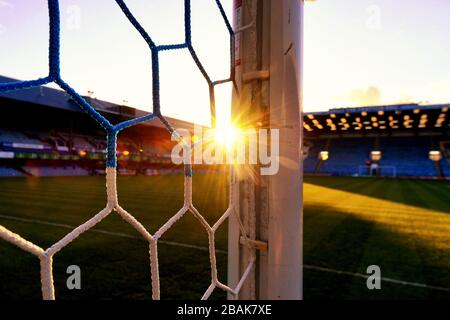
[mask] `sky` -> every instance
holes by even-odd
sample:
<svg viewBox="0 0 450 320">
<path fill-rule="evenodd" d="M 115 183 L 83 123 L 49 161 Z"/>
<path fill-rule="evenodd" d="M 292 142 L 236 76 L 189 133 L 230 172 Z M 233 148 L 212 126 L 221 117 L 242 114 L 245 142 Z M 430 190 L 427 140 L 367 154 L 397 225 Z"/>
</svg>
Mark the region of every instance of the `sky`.
<svg viewBox="0 0 450 320">
<path fill-rule="evenodd" d="M 305 5 L 304 110 L 309 111 L 326 110 L 333 107 L 349 107 L 412 102 L 433 103 L 449 103 L 450 96 L 450 0 L 319 0 Z"/>
<path fill-rule="evenodd" d="M 337 107 L 346 107 L 413 102 L 444 103 L 450 101 L 450 0 L 319 0 L 305 4 L 304 57 L 304 111 L 319 111 Z M 149 49 L 113 0 L 61 0 L 61 76 L 83 96 L 91 91 L 94 97 L 151 111 L 151 70 Z M 0 0 L 0 74 L 21 79 L 32 79 L 47 75 L 48 16 L 46 0 Z M 161 98 L 163 114 L 208 125 L 210 119 L 208 86 L 186 50 L 161 53 Z M 193 44 L 212 79 L 216 80 L 228 77 L 229 67 L 229 48 L 227 31 L 214 2 L 206 0 L 192 0 Z M 157 44 L 170 44 L 183 42 L 183 0 L 126 0 L 127 4 Z M 222 85 L 217 90 L 219 114 L 228 115 L 231 91 L 229 85 Z M 232 0 L 222 0 L 226 10 L 231 18 Z"/>
</svg>

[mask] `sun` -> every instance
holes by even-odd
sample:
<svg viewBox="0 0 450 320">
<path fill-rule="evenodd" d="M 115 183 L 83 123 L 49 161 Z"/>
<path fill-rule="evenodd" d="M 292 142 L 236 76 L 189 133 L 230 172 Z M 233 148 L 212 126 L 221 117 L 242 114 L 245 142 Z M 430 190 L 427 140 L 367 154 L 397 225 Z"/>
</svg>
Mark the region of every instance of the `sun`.
<svg viewBox="0 0 450 320">
<path fill-rule="evenodd" d="M 215 141 L 218 145 L 222 146 L 229 150 L 233 148 L 235 146 L 239 139 L 240 135 L 240 130 L 236 127 L 231 124 L 227 123 L 221 123 L 223 124 L 218 124 L 216 128 L 215 129 L 214 135 Z"/>
</svg>

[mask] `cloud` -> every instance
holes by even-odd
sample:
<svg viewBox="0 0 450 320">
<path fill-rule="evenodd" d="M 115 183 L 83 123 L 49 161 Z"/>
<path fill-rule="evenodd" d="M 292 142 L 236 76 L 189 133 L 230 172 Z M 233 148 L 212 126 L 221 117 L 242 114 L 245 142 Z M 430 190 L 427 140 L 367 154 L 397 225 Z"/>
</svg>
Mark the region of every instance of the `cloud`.
<svg viewBox="0 0 450 320">
<path fill-rule="evenodd" d="M 358 89 L 351 92 L 350 98 L 351 102 L 355 104 L 364 106 L 373 105 L 379 105 L 381 101 L 381 93 L 380 91 L 377 87 L 371 86 L 364 90 Z"/>
<path fill-rule="evenodd" d="M 410 104 L 414 103 L 418 103 L 416 102 L 419 101 L 411 96 L 404 96 L 404 97 L 399 99 L 396 101 L 394 101 L 394 104 L 399 104 L 412 103 Z"/>
<path fill-rule="evenodd" d="M 334 104 L 340 106 L 349 107 L 372 106 L 380 105 L 384 102 L 381 99 L 381 92 L 376 86 L 370 86 L 366 89 L 355 89 L 342 95 L 334 97 Z"/>
</svg>

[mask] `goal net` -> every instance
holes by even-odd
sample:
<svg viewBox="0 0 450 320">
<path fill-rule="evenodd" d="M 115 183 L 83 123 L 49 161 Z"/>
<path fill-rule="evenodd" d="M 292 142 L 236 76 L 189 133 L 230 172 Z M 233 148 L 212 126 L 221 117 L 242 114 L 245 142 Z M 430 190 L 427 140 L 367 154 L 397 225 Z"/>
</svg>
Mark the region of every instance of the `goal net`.
<svg viewBox="0 0 450 320">
<path fill-rule="evenodd" d="M 186 214 L 192 214 L 201 224 L 208 234 L 208 241 L 211 282 L 201 298 L 206 300 L 216 288 L 226 291 L 230 298 L 301 298 L 301 170 L 299 157 L 301 113 L 299 95 L 300 81 L 298 73 L 301 49 L 300 35 L 301 15 L 301 4 L 297 1 L 276 1 L 254 0 L 234 1 L 235 16 L 234 27 L 219 0 L 214 1 L 228 31 L 231 57 L 229 78 L 223 79 L 212 79 L 196 53 L 191 31 L 191 0 L 184 0 L 184 42 L 175 44 L 160 44 L 153 41 L 150 30 L 145 30 L 123 0 L 115 1 L 134 29 L 138 32 L 149 48 L 152 66 L 152 100 L 153 112 L 137 118 L 113 124 L 102 115 L 66 81 L 60 71 L 60 13 L 58 0 L 47 0 L 50 25 L 49 34 L 49 75 L 34 80 L 0 83 L 0 92 L 19 90 L 55 83 L 75 101 L 80 109 L 92 117 L 105 132 L 107 137 L 106 186 L 107 201 L 105 208 L 77 227 L 48 248 L 42 248 L 0 225 L 0 237 L 39 258 L 42 295 L 43 299 L 55 299 L 55 293 L 52 266 L 57 253 L 84 233 L 115 212 L 135 229 L 149 244 L 152 299 L 160 299 L 160 283 L 158 257 L 158 240 L 179 220 Z M 229 206 L 215 224 L 209 224 L 202 213 L 197 210 L 192 201 L 193 190 L 192 186 L 193 172 L 190 160 L 184 162 L 184 205 L 154 233 L 150 233 L 144 225 L 120 205 L 117 189 L 117 136 L 123 130 L 147 121 L 158 121 L 189 150 L 191 141 L 186 141 L 163 115 L 160 100 L 160 57 L 165 51 L 187 49 L 193 60 L 208 84 L 213 125 L 216 115 L 214 90 L 217 85 L 231 82 L 234 88 L 234 108 L 245 108 L 247 100 L 254 98 L 257 86 L 270 88 L 270 95 L 257 97 L 260 113 L 263 104 L 273 105 L 280 109 L 270 111 L 275 115 L 265 119 L 264 125 L 281 128 L 280 156 L 288 160 L 288 166 L 281 165 L 279 175 L 265 179 L 263 188 L 247 178 L 237 178 L 236 169 L 231 166 L 229 176 Z M 215 233 L 229 218 L 229 264 L 228 281 L 218 278 L 215 244 Z M 281 65 L 271 65 L 270 61 L 283 61 L 284 72 L 274 71 Z M 272 68 L 270 84 L 264 67 Z M 268 18 L 272 16 L 271 29 L 265 29 Z M 284 83 L 293 83 L 294 87 L 282 89 Z M 285 190 L 285 182 L 291 182 L 289 191 Z M 245 42 L 251 38 L 250 43 L 251 49 Z M 261 37 L 266 37 L 267 41 L 261 42 Z M 286 35 L 282 40 L 278 35 Z"/>
<path fill-rule="evenodd" d="M 397 170 L 396 166 L 379 166 L 379 172 L 380 176 L 385 177 L 397 177 Z"/>
<path fill-rule="evenodd" d="M 370 176 L 389 177 L 393 177 L 393 178 L 397 177 L 397 171 L 396 166 L 377 166 L 376 169 L 375 169 L 371 171 L 371 170 L 370 166 L 359 166 L 358 169 L 358 176 Z"/>
</svg>

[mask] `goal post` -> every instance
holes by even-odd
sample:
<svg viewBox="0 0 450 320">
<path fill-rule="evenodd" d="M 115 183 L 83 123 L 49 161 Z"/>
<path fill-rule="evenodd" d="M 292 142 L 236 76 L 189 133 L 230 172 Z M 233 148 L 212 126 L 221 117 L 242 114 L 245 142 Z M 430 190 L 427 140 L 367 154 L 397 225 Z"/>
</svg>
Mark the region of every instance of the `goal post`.
<svg viewBox="0 0 450 320">
<path fill-rule="evenodd" d="M 236 49 L 235 53 L 237 90 L 233 98 L 233 116 L 245 127 L 250 127 L 272 131 L 277 130 L 279 139 L 268 143 L 278 143 L 278 158 L 279 168 L 276 173 L 269 175 L 260 174 L 260 165 L 248 166 L 236 184 L 239 191 L 235 193 L 238 213 L 247 231 L 246 238 L 251 239 L 250 243 L 243 242 L 239 229 L 238 219 L 231 217 L 229 223 L 228 278 L 229 286 L 235 286 L 244 272 L 250 272 L 239 294 L 238 299 L 302 299 L 302 155 L 301 151 L 302 137 L 302 62 L 303 0 L 234 0 L 234 28 L 236 32 Z M 246 267 L 254 255 L 255 267 L 249 271 Z"/>
</svg>

